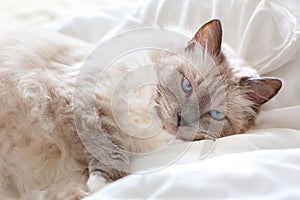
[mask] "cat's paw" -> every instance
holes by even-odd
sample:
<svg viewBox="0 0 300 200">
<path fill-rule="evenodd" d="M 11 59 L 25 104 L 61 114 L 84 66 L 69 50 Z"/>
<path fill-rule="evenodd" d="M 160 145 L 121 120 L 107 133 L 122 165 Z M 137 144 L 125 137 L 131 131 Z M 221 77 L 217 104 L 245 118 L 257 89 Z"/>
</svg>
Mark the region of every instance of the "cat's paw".
<svg viewBox="0 0 300 200">
<path fill-rule="evenodd" d="M 102 188 L 108 184 L 108 182 L 104 177 L 97 173 L 91 173 L 87 182 L 87 186 L 88 186 L 90 192 L 93 193 L 98 190 Z"/>
<path fill-rule="evenodd" d="M 89 195 L 90 193 L 87 192 L 79 188 L 73 188 L 73 189 L 66 191 L 63 192 L 59 194 L 56 195 L 58 196 L 54 199 L 63 200 L 80 200 Z"/>
</svg>

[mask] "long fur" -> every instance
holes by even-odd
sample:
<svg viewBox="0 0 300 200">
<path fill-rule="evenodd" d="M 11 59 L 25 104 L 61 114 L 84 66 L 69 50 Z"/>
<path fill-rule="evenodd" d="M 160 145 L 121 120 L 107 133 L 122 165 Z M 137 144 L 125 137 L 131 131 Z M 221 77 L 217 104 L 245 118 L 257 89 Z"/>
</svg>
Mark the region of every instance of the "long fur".
<svg viewBox="0 0 300 200">
<path fill-rule="evenodd" d="M 130 70 L 123 65 L 119 68 L 109 71 L 103 75 L 103 80 L 96 90 L 88 90 L 95 87 L 95 72 L 99 72 L 98 65 L 92 66 L 83 75 L 79 85 L 78 78 L 83 62 L 94 48 L 77 40 L 71 39 L 56 33 L 47 33 L 47 31 L 37 31 L 16 34 L 15 32 L 1 37 L 0 42 L 0 98 L 0 172 L 1 176 L 0 187 L 0 193 L 1 199 L 76 199 L 80 195 L 84 196 L 88 191 L 86 184 L 88 177 L 87 169 L 89 154 L 78 136 L 74 115 L 79 115 L 83 124 L 87 128 L 102 130 L 99 124 L 99 114 L 94 112 L 94 105 L 103 115 L 103 124 L 111 112 L 109 107 L 111 93 L 117 81 L 126 71 Z M 132 152 L 146 152 L 165 144 L 166 137 L 155 137 L 151 139 L 138 140 L 130 136 L 122 135 L 127 138 L 126 149 Z M 135 119 L 142 120 L 138 123 L 146 123 L 149 119 L 146 102 L 153 96 L 146 95 L 144 100 L 140 99 L 141 95 L 153 93 L 153 88 L 149 88 L 147 92 L 139 95 L 131 101 L 135 105 L 131 110 Z M 74 105 L 74 96 L 75 86 L 77 92 L 82 92 Z M 120 104 L 127 103 L 119 96 Z M 132 66 L 137 66 L 143 63 L 137 63 Z M 91 99 L 85 95 L 92 95 Z M 122 113 L 122 107 L 118 112 Z M 140 110 L 135 109 L 139 106 Z"/>
<path fill-rule="evenodd" d="M 123 170 L 129 166 L 128 154 L 145 153 L 157 150 L 172 142 L 176 137 L 161 127 L 168 118 L 174 123 L 178 120 L 177 113 L 180 106 L 175 97 L 167 90 L 167 86 L 171 86 L 174 92 L 184 97 L 180 83 L 186 75 L 195 86 L 196 104 L 201 99 L 200 106 L 203 111 L 207 111 L 210 105 L 221 110 L 227 117 L 220 135 L 216 135 L 209 125 L 211 118 L 204 114 L 200 121 L 201 135 L 192 139 L 204 139 L 203 134 L 215 138 L 232 134 L 242 133 L 253 126 L 256 113 L 251 107 L 253 103 L 247 96 L 245 89 L 239 86 L 239 81 L 244 72 L 239 64 L 236 69 L 231 67 L 235 63 L 241 63 L 230 50 L 226 50 L 217 58 L 212 57 L 205 52 L 202 47 L 196 45 L 193 51 L 184 51 L 184 47 L 177 51 L 152 55 L 153 52 L 136 53 L 125 58 L 125 62 L 117 62 L 107 70 L 103 70 L 95 57 L 84 62 L 95 47 L 58 34 L 44 31 L 22 33 L 12 33 L 0 36 L 0 175 L 0 199 L 78 199 L 107 183 L 90 172 L 98 170 L 98 163 L 93 159 L 94 154 L 111 166 Z M 111 169 L 101 170 L 112 181 L 125 175 Z M 147 80 L 153 84 L 140 86 L 135 84 Z M 142 66 L 150 66 L 154 63 L 160 67 L 154 68 L 138 68 Z M 189 62 L 185 62 L 173 53 L 183 55 Z M 187 110 L 190 114 L 196 108 L 187 106 Z M 257 75 L 246 67 L 251 73 L 245 72 L 252 77 Z M 220 122 L 214 121 L 215 127 L 220 127 Z M 107 147 L 114 147 L 112 151 Z"/>
</svg>

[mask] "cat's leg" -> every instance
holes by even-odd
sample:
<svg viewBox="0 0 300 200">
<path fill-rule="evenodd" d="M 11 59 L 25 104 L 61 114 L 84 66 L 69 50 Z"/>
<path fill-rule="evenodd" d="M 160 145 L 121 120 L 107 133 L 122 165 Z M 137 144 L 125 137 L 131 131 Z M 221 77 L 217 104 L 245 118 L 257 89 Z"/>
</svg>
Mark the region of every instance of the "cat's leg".
<svg viewBox="0 0 300 200">
<path fill-rule="evenodd" d="M 87 183 L 88 189 L 89 187 L 90 192 L 94 192 L 99 189 L 105 186 L 109 183 L 125 176 L 128 174 L 129 166 L 129 160 L 127 151 L 123 147 L 120 138 L 113 137 L 109 146 L 106 146 L 102 156 L 99 154 L 90 157 L 89 164 L 88 169 L 89 167 L 89 177 Z"/>
<path fill-rule="evenodd" d="M 105 186 L 109 183 L 125 176 L 129 173 L 128 172 L 116 169 L 106 166 L 96 159 L 95 158 L 91 158 L 89 166 L 89 177 L 87 183 L 87 185 L 89 189 L 92 193 Z"/>
<path fill-rule="evenodd" d="M 77 182 L 73 182 L 71 181 L 70 183 L 53 185 L 53 186 L 46 189 L 46 190 L 40 199 L 45 199 L 45 200 L 49 199 L 54 200 L 80 200 L 89 195 L 90 194 L 87 190 L 86 185 L 85 187 Z M 25 198 L 23 199 L 36 199 L 39 197 L 35 196 L 34 198 L 33 197 L 29 198 Z"/>
</svg>

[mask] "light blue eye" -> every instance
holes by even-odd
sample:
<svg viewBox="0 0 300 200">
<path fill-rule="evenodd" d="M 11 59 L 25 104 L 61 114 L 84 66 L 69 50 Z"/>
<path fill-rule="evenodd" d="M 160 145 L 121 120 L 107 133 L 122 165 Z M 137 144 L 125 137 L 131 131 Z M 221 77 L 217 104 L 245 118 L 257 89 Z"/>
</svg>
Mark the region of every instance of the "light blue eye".
<svg viewBox="0 0 300 200">
<path fill-rule="evenodd" d="M 189 80 L 188 80 L 185 76 L 182 81 L 182 88 L 185 93 L 190 94 L 191 94 L 193 90 L 192 91 L 192 87 Z"/>
<path fill-rule="evenodd" d="M 216 110 L 210 110 L 209 113 L 212 118 L 219 121 L 224 119 L 225 118 L 225 114 Z"/>
</svg>

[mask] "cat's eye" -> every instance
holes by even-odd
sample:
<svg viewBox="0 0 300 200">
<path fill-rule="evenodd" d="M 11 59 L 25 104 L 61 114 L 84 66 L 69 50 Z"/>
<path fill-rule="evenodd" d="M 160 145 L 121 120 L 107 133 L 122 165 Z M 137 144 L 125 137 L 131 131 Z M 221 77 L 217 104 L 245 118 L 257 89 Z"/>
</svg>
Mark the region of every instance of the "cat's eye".
<svg viewBox="0 0 300 200">
<path fill-rule="evenodd" d="M 191 94 L 193 90 L 190 82 L 185 76 L 182 81 L 182 88 L 185 93 L 190 94 Z"/>
<path fill-rule="evenodd" d="M 210 110 L 209 113 L 210 116 L 214 119 L 219 121 L 224 119 L 225 118 L 225 114 L 216 110 Z"/>
</svg>

